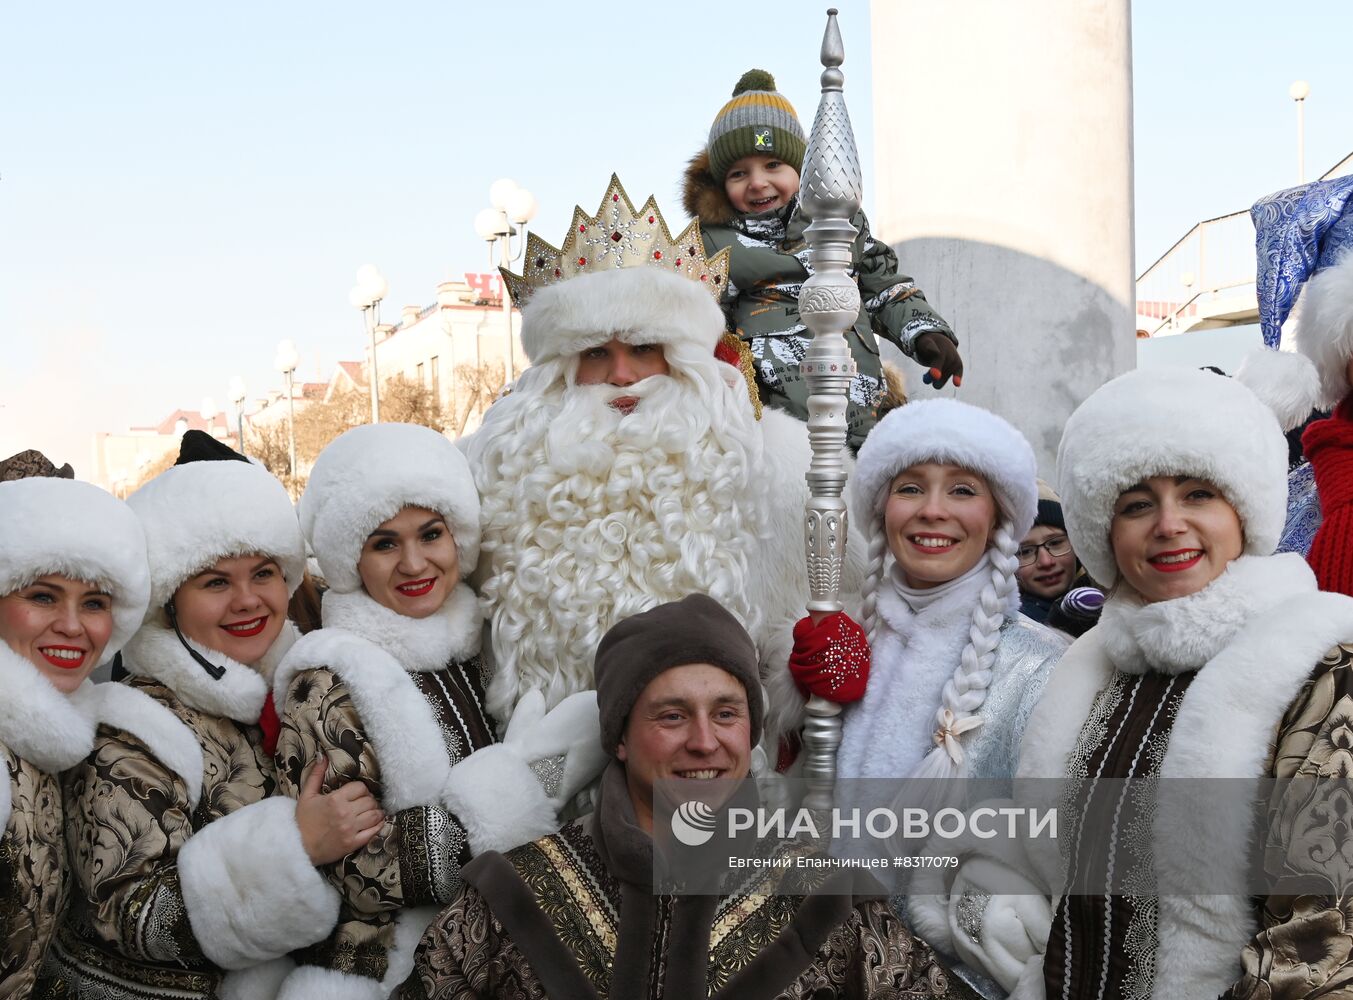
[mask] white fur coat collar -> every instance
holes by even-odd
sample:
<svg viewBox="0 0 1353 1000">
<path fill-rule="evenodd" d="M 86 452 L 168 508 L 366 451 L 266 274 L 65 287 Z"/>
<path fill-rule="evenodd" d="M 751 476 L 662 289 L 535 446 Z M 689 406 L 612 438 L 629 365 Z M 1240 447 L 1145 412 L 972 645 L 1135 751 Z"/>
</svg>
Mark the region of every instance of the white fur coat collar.
<svg viewBox="0 0 1353 1000">
<path fill-rule="evenodd" d="M 278 663 L 296 641 L 298 633 L 289 621 L 263 658 L 254 666 L 242 664 L 188 639 L 189 644 L 210 662 L 225 669 L 225 674 L 218 680 L 211 677 L 186 651 L 173 631 L 153 623 L 146 623 L 129 642 L 124 660 L 130 674 L 149 676 L 171 689 L 186 704 L 195 709 L 246 724 L 257 724 L 268 690 L 268 683 Z"/>
<path fill-rule="evenodd" d="M 1323 655 L 1335 644 L 1353 638 L 1353 598 L 1317 592 L 1314 577 L 1298 555 L 1241 558 L 1209 588 L 1183 601 L 1163 602 L 1147 615 L 1122 608 L 1076 642 L 1056 667 L 1026 729 L 1018 776 L 1022 778 L 1060 778 L 1095 698 L 1119 668 L 1126 672 L 1199 670 L 1182 700 L 1159 774 L 1162 779 L 1224 778 L 1258 780 L 1269 774 L 1274 736 L 1283 716 Z M 1253 834 L 1251 817 L 1165 795 L 1152 824 L 1157 885 L 1198 885 L 1203 871 L 1211 884 L 1234 887 L 1235 895 L 1159 896 L 1154 998 L 1218 996 L 1240 975 L 1240 951 L 1258 928 L 1251 900 L 1242 889 Z M 1054 874 L 1055 863 L 1035 858 L 1046 877 Z"/>
<path fill-rule="evenodd" d="M 33 663 L 0 640 L 0 740 L 18 756 L 52 775 L 73 766 L 91 753 L 97 722 L 97 698 L 94 685 L 87 681 L 68 697 L 58 691 Z"/>
<path fill-rule="evenodd" d="M 944 684 L 952 677 L 969 634 L 973 609 L 991 572 L 986 558 L 973 571 L 952 583 L 943 593 L 914 610 L 890 576 L 879 586 L 877 607 L 880 620 L 873 653 L 870 677 L 863 700 L 845 709 L 842 743 L 838 755 L 838 775 L 846 778 L 869 777 L 902 778 L 911 774 L 931 747 Z M 1008 614 L 1016 612 L 1018 597 L 1015 593 Z"/>
<path fill-rule="evenodd" d="M 285 713 L 287 691 L 296 675 L 304 670 L 326 668 L 338 675 L 348 688 L 365 733 L 375 748 L 385 787 L 383 805 L 391 811 L 439 801 L 453 765 L 431 707 L 408 675 L 439 670 L 454 660 L 464 660 L 479 652 L 482 616 L 472 590 L 463 583 L 457 586 L 439 613 L 423 620 L 411 619 L 384 608 L 362 592 L 342 595 L 331 592 L 324 596 L 324 627 L 301 638 L 279 667 L 273 679 L 275 704 Z"/>
<path fill-rule="evenodd" d="M 1125 588 L 1107 601 L 1101 620 L 1106 653 L 1115 666 L 1124 673 L 1141 674 L 1149 671 L 1176 674 L 1198 669 L 1221 651 L 1244 624 L 1259 613 L 1291 597 L 1316 590 L 1313 572 L 1299 556 L 1242 556 L 1232 561 L 1219 578 L 1194 595 L 1147 605 Z"/>
<path fill-rule="evenodd" d="M 479 653 L 482 630 L 482 615 L 475 593 L 463 582 L 456 585 L 439 611 L 423 619 L 410 618 L 385 607 L 360 590 L 349 593 L 325 592 L 322 604 L 323 627 L 343 629 L 368 640 L 386 651 L 409 672 L 429 672 L 439 670 L 452 660 L 465 660 Z"/>
</svg>

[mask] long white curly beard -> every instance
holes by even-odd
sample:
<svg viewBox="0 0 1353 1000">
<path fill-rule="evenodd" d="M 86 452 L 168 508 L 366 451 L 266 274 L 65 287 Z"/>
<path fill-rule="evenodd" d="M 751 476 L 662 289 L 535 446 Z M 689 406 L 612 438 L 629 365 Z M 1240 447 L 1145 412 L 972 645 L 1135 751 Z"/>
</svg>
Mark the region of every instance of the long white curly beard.
<svg viewBox="0 0 1353 1000">
<path fill-rule="evenodd" d="M 495 672 L 488 691 L 488 708 L 500 721 L 508 718 L 522 693 L 539 686 L 551 707 L 571 693 L 593 688 L 593 658 L 600 639 L 615 621 L 697 591 L 715 597 L 757 635 L 759 610 L 750 596 L 749 566 L 765 532 L 766 484 L 759 475 L 762 438 L 741 384 L 729 386 L 721 372 L 722 362 L 669 344 L 666 357 L 676 376 L 654 376 L 628 388 L 565 385 L 569 362 L 558 360 L 529 368 L 512 394 L 495 404 L 469 446 L 470 462 L 481 493 L 482 552 L 480 593 L 490 617 Z M 639 396 L 638 407 L 626 417 L 608 404 L 620 396 Z"/>
</svg>

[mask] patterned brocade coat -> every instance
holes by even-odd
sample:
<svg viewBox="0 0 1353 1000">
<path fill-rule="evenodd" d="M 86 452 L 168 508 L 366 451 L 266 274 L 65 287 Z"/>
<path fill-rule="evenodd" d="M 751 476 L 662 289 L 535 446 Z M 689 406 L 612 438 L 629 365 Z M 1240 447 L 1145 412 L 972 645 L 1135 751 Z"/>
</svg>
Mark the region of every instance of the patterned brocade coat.
<svg viewBox="0 0 1353 1000">
<path fill-rule="evenodd" d="M 296 826 L 294 801 L 272 797 L 276 780 L 256 722 L 268 690 L 260 671 L 199 647 L 206 659 L 226 669 L 217 681 L 192 659 L 172 632 L 148 623 L 127 646 L 128 684 L 101 684 L 99 692 L 121 696 L 125 710 L 102 713 L 92 753 L 65 775 L 65 823 L 74 877 L 71 910 L 49 952 L 35 997 L 92 1000 L 270 1000 L 288 967 L 284 954 L 322 937 L 334 923 L 338 898 L 309 861 Z M 270 651 L 270 662 L 294 640 L 289 628 Z"/>
<path fill-rule="evenodd" d="M 523 762 L 517 772 L 495 753 L 496 738 L 485 711 L 479 652 L 482 620 L 474 592 L 460 583 L 437 615 L 412 620 L 380 605 L 362 592 L 324 594 L 322 628 L 301 638 L 273 678 L 282 724 L 277 753 L 279 786 L 284 795 L 298 795 L 304 773 L 321 753 L 327 759 L 326 790 L 354 781 L 364 782 L 386 811 L 386 822 L 370 843 L 324 872 L 343 900 L 333 933 L 295 955 L 298 966 L 281 989 L 281 1000 L 352 1000 L 383 997 L 408 975 L 418 936 L 460 888 L 460 868 L 476 853 L 489 847 L 522 843 L 555 828 L 555 811 L 537 777 Z"/>
<path fill-rule="evenodd" d="M 90 684 L 69 699 L 56 690 L 30 662 L 0 641 L 0 910 L 0 999 L 21 1000 L 30 996 L 43 957 L 63 911 L 68 888 L 68 879 L 59 772 L 85 758 L 93 744 L 95 725 Z"/>
<path fill-rule="evenodd" d="M 637 826 L 622 766 L 615 762 L 604 775 L 598 811 L 555 834 L 503 855 L 492 853 L 479 857 L 463 872 L 467 884 L 454 904 L 429 928 L 417 953 L 414 973 L 399 992 L 399 1000 L 584 1000 L 601 997 L 629 1000 L 687 1000 L 703 996 L 762 1000 L 818 997 L 911 1000 L 949 996 L 948 980 L 929 949 L 912 935 L 882 900 L 857 900 L 849 895 L 795 896 L 768 893 L 757 878 L 741 892 L 720 897 L 655 895 L 651 892 L 652 842 Z"/>
</svg>

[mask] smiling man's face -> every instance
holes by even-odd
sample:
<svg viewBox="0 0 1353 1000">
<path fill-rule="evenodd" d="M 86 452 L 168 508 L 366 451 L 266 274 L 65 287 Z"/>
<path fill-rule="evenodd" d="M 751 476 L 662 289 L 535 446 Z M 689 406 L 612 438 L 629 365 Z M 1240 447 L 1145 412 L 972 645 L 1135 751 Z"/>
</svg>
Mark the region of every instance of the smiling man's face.
<svg viewBox="0 0 1353 1000">
<path fill-rule="evenodd" d="M 751 755 L 751 721 L 746 689 L 731 673 L 710 664 L 695 664 L 671 668 L 658 675 L 643 689 L 631 712 L 616 757 L 626 765 L 628 787 L 640 825 L 651 832 L 654 783 L 660 780 L 699 782 L 745 778 L 749 772 Z"/>
</svg>

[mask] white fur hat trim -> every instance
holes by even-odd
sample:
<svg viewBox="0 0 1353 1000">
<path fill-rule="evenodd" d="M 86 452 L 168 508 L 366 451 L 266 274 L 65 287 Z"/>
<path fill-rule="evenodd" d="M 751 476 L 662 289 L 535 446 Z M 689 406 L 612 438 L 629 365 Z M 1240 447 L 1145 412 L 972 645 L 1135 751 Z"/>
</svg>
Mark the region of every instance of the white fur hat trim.
<svg viewBox="0 0 1353 1000">
<path fill-rule="evenodd" d="M 1036 463 L 1032 450 L 1024 436 L 1004 419 L 987 410 L 951 399 L 934 399 L 909 403 L 889 413 L 869 434 L 859 453 L 855 471 L 856 520 L 862 527 L 882 511 L 887 486 L 898 473 L 913 465 L 930 462 L 955 465 L 981 474 L 993 490 L 1002 513 L 1010 523 L 1014 537 L 1021 540 L 1031 527 L 1037 512 L 1038 493 Z"/>
<path fill-rule="evenodd" d="M 291 594 L 299 586 L 305 569 L 304 544 L 291 501 L 281 483 L 265 469 L 248 461 L 197 461 L 169 468 L 135 492 L 127 501 L 145 529 L 152 582 L 151 608 L 158 611 L 185 580 L 225 558 L 254 554 L 267 555 L 278 562 Z"/>
<path fill-rule="evenodd" d="M 1114 503 L 1125 488 L 1150 477 L 1189 475 L 1216 484 L 1241 519 L 1247 554 L 1270 555 L 1277 545 L 1285 521 L 1287 494 L 1287 444 L 1273 412 L 1239 381 L 1209 372 L 1183 368 L 1138 370 L 1117 377 L 1094 392 L 1068 419 L 1058 451 L 1059 486 L 1067 529 L 1077 555 L 1096 582 L 1109 587 L 1119 577 L 1109 538 Z"/>
<path fill-rule="evenodd" d="M 1320 271 L 1305 284 L 1301 294 L 1295 332 L 1296 348 L 1314 363 L 1320 375 L 1320 397 L 1316 404 L 1331 409 L 1350 392 L 1346 371 L 1348 363 L 1353 357 L 1353 252 L 1347 252 L 1334 264 Z"/>
<path fill-rule="evenodd" d="M 643 266 L 583 274 L 536 291 L 523 308 L 521 340 L 532 365 L 558 357 L 567 357 L 615 338 L 630 344 L 669 344 L 686 341 L 712 352 L 726 328 L 725 316 L 704 284 L 655 267 Z"/>
<path fill-rule="evenodd" d="M 151 590 L 145 539 L 141 524 L 127 504 L 89 483 L 71 480 L 38 477 L 0 484 L 0 595 L 10 594 L 44 575 L 55 574 L 106 587 L 112 598 L 113 631 L 103 654 L 103 662 L 109 662 L 138 629 L 144 617 Z"/>
<path fill-rule="evenodd" d="M 377 526 L 410 506 L 427 508 L 444 516 L 456 541 L 462 577 L 471 573 L 477 563 L 480 540 L 479 497 L 466 459 L 451 441 L 429 427 L 390 423 L 357 426 L 332 441 L 318 456 L 299 506 L 302 529 L 316 556 L 328 586 L 340 593 L 354 592 L 362 586 L 356 567 L 365 541 Z"/>
</svg>

